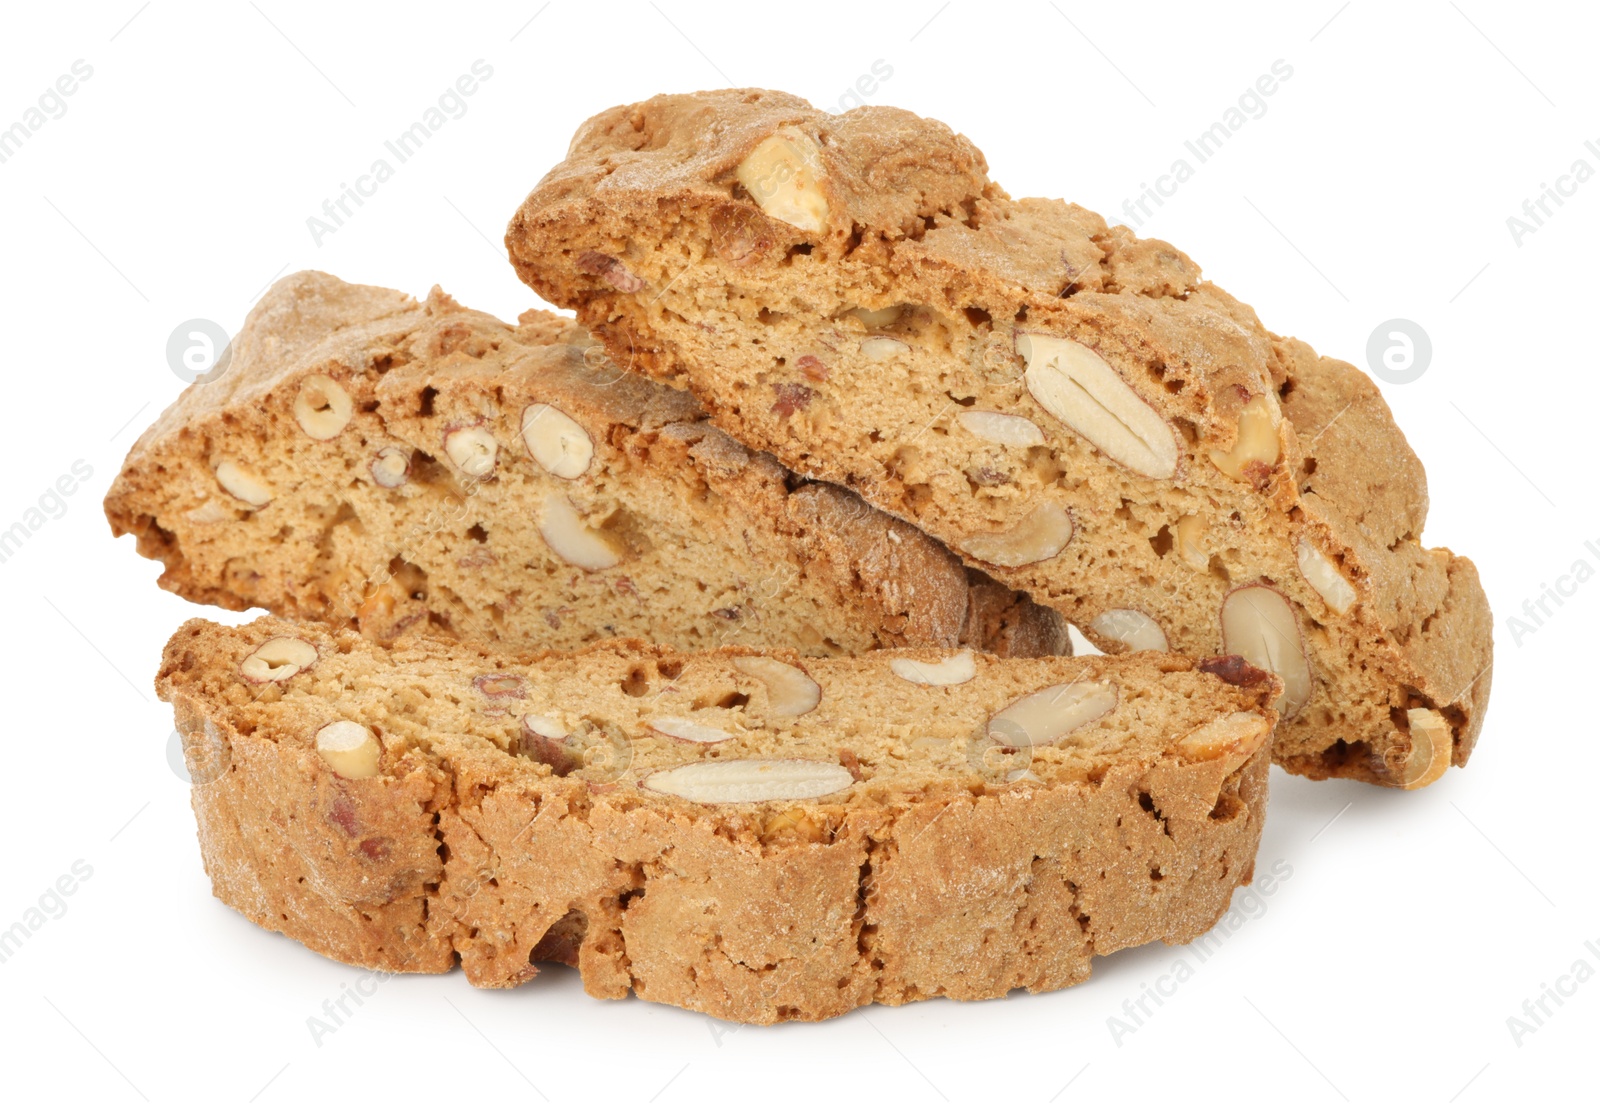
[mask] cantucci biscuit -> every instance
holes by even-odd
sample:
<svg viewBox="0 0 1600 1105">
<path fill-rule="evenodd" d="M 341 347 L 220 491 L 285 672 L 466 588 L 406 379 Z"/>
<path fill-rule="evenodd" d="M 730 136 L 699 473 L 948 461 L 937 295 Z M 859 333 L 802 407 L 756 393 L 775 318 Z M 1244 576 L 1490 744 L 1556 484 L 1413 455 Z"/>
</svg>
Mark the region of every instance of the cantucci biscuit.
<svg viewBox="0 0 1600 1105">
<path fill-rule="evenodd" d="M 388 289 L 351 285 L 321 273 L 302 273 L 278 282 L 247 320 L 225 369 L 192 385 L 135 445 L 105 501 L 114 532 L 137 534 L 139 551 L 166 564 L 161 585 L 191 600 L 351 626 L 383 641 L 412 629 L 484 642 L 508 641 L 569 648 L 611 636 L 638 636 L 685 650 L 728 644 L 794 647 L 808 654 L 854 652 L 882 646 L 963 644 L 1018 656 L 1067 651 L 1061 617 L 971 571 L 936 542 L 836 487 L 795 479 L 769 456 L 751 452 L 705 422 L 692 398 L 618 370 L 572 321 L 535 310 L 514 327 L 459 306 L 437 290 L 422 304 Z"/>
<path fill-rule="evenodd" d="M 1420 543 L 1427 501 L 1423 471 L 1373 384 L 1354 368 L 1266 330 L 1249 308 L 1206 281 L 1184 253 L 1061 201 L 1007 197 L 974 145 L 942 124 L 882 106 L 832 115 L 779 92 L 728 90 L 651 99 L 594 116 L 514 216 L 506 239 L 519 275 L 545 299 L 573 309 L 622 365 L 692 391 L 723 430 L 807 477 L 835 482 L 936 537 L 996 578 L 1060 612 L 1105 651 L 1172 650 L 1195 656 L 1239 656 L 1283 679 L 1275 759 L 1291 771 L 1412 788 L 1466 762 L 1481 726 L 1490 688 L 1491 620 L 1471 561 Z"/>
<path fill-rule="evenodd" d="M 266 618 L 233 629 L 194 619 L 168 642 L 156 687 L 173 706 L 191 772 L 201 851 L 217 897 L 249 918 L 342 962 L 390 972 L 445 972 L 458 960 L 474 986 L 513 987 L 553 960 L 577 967 L 590 995 L 643 997 L 751 1024 L 827 1018 L 872 1002 L 895 1004 L 938 995 L 973 1000 L 1064 987 L 1088 978 L 1092 957 L 1153 940 L 1189 942 L 1213 925 L 1251 874 L 1264 816 L 1275 678 L 1226 680 L 1177 655 L 1012 659 L 964 650 L 886 650 L 841 659 L 738 648 L 686 654 L 632 640 L 603 642 L 576 653 L 524 653 L 411 634 L 386 647 L 350 632 Z"/>
</svg>

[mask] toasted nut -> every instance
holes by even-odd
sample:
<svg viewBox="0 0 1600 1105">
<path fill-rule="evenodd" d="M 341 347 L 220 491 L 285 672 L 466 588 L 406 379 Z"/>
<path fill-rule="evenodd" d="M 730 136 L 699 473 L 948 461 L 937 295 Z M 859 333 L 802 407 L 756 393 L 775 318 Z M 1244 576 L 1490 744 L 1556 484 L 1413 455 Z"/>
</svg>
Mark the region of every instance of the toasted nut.
<svg viewBox="0 0 1600 1105">
<path fill-rule="evenodd" d="M 993 716 L 987 724 L 987 736 L 995 743 L 1014 748 L 1032 747 L 1053 744 L 1073 731 L 1110 713 L 1117 706 L 1118 694 L 1115 684 L 1076 682 L 1049 687 L 1020 698 Z"/>
<path fill-rule="evenodd" d="M 526 684 L 522 677 L 506 673 L 489 673 L 474 677 L 474 686 L 488 698 L 512 698 L 521 699 L 526 697 Z"/>
<path fill-rule="evenodd" d="M 575 479 L 583 475 L 590 466 L 594 453 L 592 439 L 580 424 L 560 410 L 547 404 L 539 403 L 524 409 L 521 422 L 521 432 L 526 446 L 533 459 L 549 473 L 563 479 Z"/>
<path fill-rule="evenodd" d="M 718 743 L 731 739 L 736 735 L 725 730 L 696 722 L 691 719 L 682 717 L 659 717 L 650 719 L 648 723 L 650 728 L 664 735 L 680 740 L 703 744 Z"/>
<path fill-rule="evenodd" d="M 1311 587 L 1317 592 L 1335 613 L 1345 614 L 1357 599 L 1355 589 L 1345 578 L 1331 560 L 1303 534 L 1299 539 L 1297 547 L 1297 559 L 1302 574 Z"/>
<path fill-rule="evenodd" d="M 808 232 L 826 231 L 829 219 L 829 204 L 819 185 L 822 174 L 820 149 L 812 138 L 795 127 L 784 127 L 760 143 L 739 165 L 736 172 L 737 179 L 766 215 Z"/>
<path fill-rule="evenodd" d="M 234 510 L 212 499 L 207 499 L 198 506 L 186 511 L 183 516 L 187 522 L 196 525 L 207 525 L 235 518 L 236 514 Z"/>
<path fill-rule="evenodd" d="M 1206 571 L 1209 565 L 1210 557 L 1204 546 L 1205 537 L 1209 527 L 1207 519 L 1199 515 L 1186 515 L 1178 520 L 1173 529 L 1174 546 L 1180 558 L 1195 571 Z"/>
<path fill-rule="evenodd" d="M 492 433 L 481 425 L 456 426 L 445 433 L 444 446 L 446 454 L 464 474 L 476 478 L 486 477 L 493 471 L 496 463 L 498 445 Z"/>
<path fill-rule="evenodd" d="M 314 664 L 318 657 L 318 651 L 314 645 L 304 639 L 279 636 L 266 641 L 241 661 L 240 670 L 243 677 L 252 683 L 282 682 Z"/>
<path fill-rule="evenodd" d="M 1052 502 L 1038 506 L 1011 530 L 1001 533 L 979 534 L 966 538 L 959 546 L 962 551 L 978 560 L 1004 567 L 1015 567 L 1049 559 L 1059 554 L 1072 539 L 1074 528 L 1071 514 L 1064 508 Z"/>
<path fill-rule="evenodd" d="M 372 462 L 371 471 L 375 482 L 380 486 L 392 489 L 407 483 L 410 465 L 410 451 L 399 447 L 389 446 L 380 450 Z"/>
<path fill-rule="evenodd" d="M 336 437 L 350 422 L 353 412 L 353 403 L 345 389 L 335 379 L 323 374 L 312 374 L 303 380 L 293 405 L 294 416 L 301 429 L 314 440 L 325 441 Z"/>
<path fill-rule="evenodd" d="M 640 784 L 646 789 L 703 804 L 758 802 L 776 800 L 804 800 L 818 798 L 848 789 L 854 781 L 849 771 L 836 763 L 794 759 L 752 760 L 706 760 L 651 774 Z"/>
<path fill-rule="evenodd" d="M 262 507 L 269 503 L 273 496 L 272 491 L 257 477 L 231 460 L 224 460 L 218 464 L 215 474 L 218 483 L 229 495 L 254 507 Z"/>
<path fill-rule="evenodd" d="M 1417 789 L 1435 782 L 1444 775 L 1451 763 L 1453 754 L 1453 738 L 1450 725 L 1438 711 L 1424 708 L 1411 708 L 1407 712 L 1412 748 L 1400 778 L 1400 786 L 1404 789 Z"/>
<path fill-rule="evenodd" d="M 1090 628 L 1102 636 L 1123 643 L 1129 653 L 1147 650 L 1164 652 L 1169 650 L 1167 637 L 1161 626 L 1153 619 L 1139 610 L 1126 608 L 1107 610 L 1090 621 Z"/>
<path fill-rule="evenodd" d="M 1064 337 L 1019 332 L 1016 337 L 1016 349 L 1028 364 L 1023 378 L 1030 392 L 1043 408 L 1114 460 L 1139 474 L 1154 478 L 1169 479 L 1176 473 L 1178 450 L 1175 433 L 1154 409 L 1134 392 L 1100 355 L 1086 346 Z"/>
<path fill-rule="evenodd" d="M 767 820 L 760 833 L 762 843 L 799 842 L 820 843 L 828 837 L 828 827 L 825 818 L 815 816 L 797 806 L 780 812 Z"/>
<path fill-rule="evenodd" d="M 1228 758 L 1233 764 L 1242 763 L 1256 753 L 1266 742 L 1273 728 L 1272 718 L 1248 711 L 1239 711 L 1209 721 L 1194 729 L 1173 743 L 1172 749 L 1184 759 L 1197 762 Z"/>
<path fill-rule="evenodd" d="M 354 780 L 367 779 L 379 774 L 380 768 L 381 746 L 371 730 L 353 721 L 341 720 L 324 725 L 317 733 L 315 740 L 316 750 L 335 773 L 344 778 Z"/>
<path fill-rule="evenodd" d="M 566 740 L 569 735 L 567 729 L 554 719 L 539 715 L 524 715 L 522 719 L 522 727 L 527 731 L 552 740 Z"/>
<path fill-rule="evenodd" d="M 817 393 L 812 388 L 801 384 L 783 382 L 774 384 L 775 401 L 770 411 L 782 418 L 787 418 L 798 412 L 806 411 Z"/>
<path fill-rule="evenodd" d="M 622 558 L 606 535 L 588 525 L 566 496 L 558 492 L 550 492 L 544 498 L 538 526 L 541 535 L 554 553 L 568 563 L 589 571 L 603 570 L 615 566 Z"/>
<path fill-rule="evenodd" d="M 827 365 L 817 356 L 810 353 L 799 357 L 795 363 L 796 367 L 805 378 L 813 382 L 824 382 L 830 377 L 830 371 Z"/>
<path fill-rule="evenodd" d="M 1286 598 L 1273 587 L 1261 583 L 1235 588 L 1224 600 L 1221 610 L 1222 636 L 1226 652 L 1243 658 L 1251 664 L 1276 674 L 1284 682 L 1284 691 L 1274 703 L 1274 708 L 1286 717 L 1293 717 L 1309 699 L 1312 687 L 1311 674 L 1295 612 Z"/>
<path fill-rule="evenodd" d="M 1234 686 L 1245 688 L 1256 686 L 1270 679 L 1276 678 L 1272 673 L 1253 665 L 1239 655 L 1224 655 L 1204 658 L 1197 663 L 1196 668 Z"/>
<path fill-rule="evenodd" d="M 1033 422 L 1025 417 L 989 411 L 962 411 L 957 417 L 959 424 L 970 433 L 986 441 L 1006 446 L 1023 447 L 1039 446 L 1045 444 L 1045 437 L 1041 429 Z"/>
<path fill-rule="evenodd" d="M 878 330 L 891 325 L 900 318 L 903 308 L 899 304 L 877 309 L 856 308 L 851 313 L 862 322 L 865 327 L 870 330 Z"/>
<path fill-rule="evenodd" d="M 883 336 L 874 336 L 862 340 L 859 347 L 861 354 L 869 361 L 885 361 L 909 351 L 908 344 L 895 338 Z"/>
<path fill-rule="evenodd" d="M 565 776 L 583 765 L 582 754 L 568 743 L 569 734 L 566 728 L 554 719 L 536 715 L 524 715 L 521 720 L 521 731 L 517 750 L 521 755 L 550 766 L 556 776 Z"/>
<path fill-rule="evenodd" d="M 941 661 L 927 662 L 901 657 L 890 660 L 891 671 L 897 676 L 911 683 L 928 686 L 943 686 L 964 684 L 976 676 L 976 663 L 970 650 L 963 650 Z"/>
<path fill-rule="evenodd" d="M 576 266 L 579 270 L 588 274 L 601 276 L 604 280 L 618 290 L 626 294 L 632 294 L 645 288 L 645 281 L 628 271 L 620 260 L 605 254 L 590 250 L 580 254 L 576 261 Z"/>
<path fill-rule="evenodd" d="M 1276 403 L 1265 393 L 1250 399 L 1240 412 L 1236 445 L 1229 451 L 1211 450 L 1209 456 L 1215 466 L 1231 478 L 1242 480 L 1262 490 L 1270 479 L 1271 470 L 1278 462 L 1281 450 L 1279 424 L 1281 419 Z"/>
<path fill-rule="evenodd" d="M 822 694 L 820 686 L 804 671 L 797 667 L 768 657 L 758 656 L 737 656 L 731 661 L 736 670 L 766 684 L 768 703 L 767 713 L 773 716 L 798 716 L 806 713 L 818 706 Z"/>
</svg>

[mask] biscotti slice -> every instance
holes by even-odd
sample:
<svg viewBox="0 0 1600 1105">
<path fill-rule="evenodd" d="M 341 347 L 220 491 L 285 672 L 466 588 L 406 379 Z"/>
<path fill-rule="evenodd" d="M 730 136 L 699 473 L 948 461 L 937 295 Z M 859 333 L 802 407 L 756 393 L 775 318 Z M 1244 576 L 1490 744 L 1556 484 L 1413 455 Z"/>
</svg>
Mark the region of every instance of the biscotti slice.
<svg viewBox="0 0 1600 1105">
<path fill-rule="evenodd" d="M 380 640 L 414 629 L 486 642 L 515 641 L 569 649 L 607 636 L 636 635 L 688 650 L 729 643 L 790 646 L 815 655 L 897 645 L 972 646 L 1024 656 L 1068 650 L 1061 617 L 966 569 L 938 543 L 833 486 L 796 480 L 769 456 L 754 454 L 708 424 L 690 396 L 617 370 L 571 320 L 531 311 L 517 328 L 461 307 L 436 289 L 426 301 L 308 271 L 279 281 L 247 319 L 225 371 L 195 383 L 137 442 L 105 500 L 113 531 L 137 534 L 139 552 L 166 563 L 161 585 L 193 600 L 357 627 Z"/>
<path fill-rule="evenodd" d="M 458 958 L 474 986 L 513 987 L 553 960 L 576 966 L 595 997 L 639 996 L 745 1022 L 823 1019 L 871 1002 L 895 1004 L 936 995 L 973 999 L 1064 987 L 1087 978 L 1092 956 L 1155 940 L 1194 940 L 1226 911 L 1232 889 L 1250 880 L 1264 812 L 1275 679 L 1239 688 L 1177 656 L 1004 659 L 970 651 L 888 649 L 851 658 L 804 659 L 793 651 L 732 648 L 688 655 L 636 641 L 605 641 L 579 652 L 526 654 L 411 634 L 388 648 L 355 634 L 267 618 L 233 629 L 194 619 L 169 641 L 156 685 L 183 735 L 202 853 L 217 896 L 250 919 L 343 962 L 386 971 L 446 972 Z"/>
<path fill-rule="evenodd" d="M 1428 502 L 1422 469 L 1373 384 L 1355 369 L 1265 330 L 1251 310 L 1206 281 L 1183 253 L 1058 200 L 1013 200 L 989 179 L 981 152 L 942 124 L 874 106 L 832 116 L 783 93 L 735 90 L 659 98 L 596 115 L 514 217 L 506 238 L 519 275 L 549 301 L 571 308 L 629 367 L 692 390 L 722 429 L 807 476 L 837 482 L 939 538 L 996 577 L 1058 610 L 1107 652 L 1147 649 L 1241 656 L 1285 681 L 1274 757 L 1290 771 L 1414 788 L 1470 755 L 1490 692 L 1491 616 L 1471 562 L 1419 543 Z"/>
</svg>

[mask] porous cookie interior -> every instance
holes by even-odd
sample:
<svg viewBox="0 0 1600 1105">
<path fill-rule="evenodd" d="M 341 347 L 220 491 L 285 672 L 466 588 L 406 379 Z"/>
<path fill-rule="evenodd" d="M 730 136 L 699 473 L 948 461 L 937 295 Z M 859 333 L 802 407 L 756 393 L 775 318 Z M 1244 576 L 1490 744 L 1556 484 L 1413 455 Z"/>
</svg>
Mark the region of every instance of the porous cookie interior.
<svg viewBox="0 0 1600 1105">
<path fill-rule="evenodd" d="M 758 805 L 772 813 L 797 805 L 824 809 L 823 820 L 778 823 L 771 827 L 812 835 L 825 824 L 826 810 L 904 801 L 909 794 L 970 793 L 1095 781 L 1107 766 L 1230 757 L 1229 770 L 1240 767 L 1263 743 L 1272 721 L 1261 691 L 1236 688 L 1174 656 L 1010 659 L 963 651 L 888 650 L 853 658 L 806 659 L 795 653 L 727 649 L 689 656 L 636 641 L 605 642 L 575 654 L 524 655 L 411 637 L 389 647 L 264 618 L 236 631 L 192 621 L 169 645 L 163 692 L 188 698 L 244 732 L 316 751 L 320 732 L 341 721 L 366 727 L 381 747 L 377 773 L 415 749 L 446 762 L 466 756 L 495 755 L 505 779 L 583 785 L 610 803 L 669 802 L 698 817 L 729 807 Z M 666 773 L 688 766 L 739 762 L 803 763 L 830 769 L 826 791 L 812 799 L 725 801 L 656 788 Z M 1217 749 L 1186 746 L 1183 739 L 1224 717 L 1256 718 L 1252 744 Z M 1016 703 L 1040 691 L 1052 692 L 1041 713 L 1009 727 L 994 721 Z M 1070 729 L 1057 735 L 1047 726 L 1091 692 L 1100 698 Z M 302 641 L 304 664 L 265 668 L 251 657 L 290 657 Z M 962 682 L 942 685 L 916 681 L 955 665 Z M 1030 732 L 1049 743 L 1023 745 L 1017 734 Z"/>
<path fill-rule="evenodd" d="M 191 391 L 136 447 L 107 504 L 115 526 L 139 533 L 141 551 L 167 562 L 163 584 L 190 598 L 349 625 L 385 641 L 412 629 L 480 641 L 517 641 L 570 649 L 608 636 L 635 635 L 687 650 L 727 643 L 792 646 L 811 654 L 853 652 L 886 645 L 960 643 L 971 629 L 979 646 L 1030 653 L 1059 652 L 1066 644 L 1059 618 L 982 578 L 971 584 L 958 561 L 936 543 L 836 488 L 801 484 L 767 456 L 752 453 L 707 424 L 691 397 L 620 372 L 582 330 L 563 319 L 533 311 L 515 329 L 436 293 L 421 305 L 400 294 L 307 272 L 280 283 L 248 323 L 228 371 Z"/>
<path fill-rule="evenodd" d="M 836 481 L 925 529 L 998 578 L 1060 611 L 1107 651 L 1160 646 L 1198 655 L 1251 651 L 1290 685 L 1274 755 L 1296 770 L 1402 783 L 1418 769 L 1409 712 L 1421 708 L 1448 724 L 1464 762 L 1486 698 L 1487 611 L 1469 565 L 1419 544 L 1426 499 L 1419 468 L 1374 391 L 1354 370 L 1266 332 L 1250 309 L 1206 282 L 1185 255 L 1063 202 L 1011 199 L 988 180 L 981 153 L 938 124 L 886 109 L 830 118 L 787 96 L 749 90 L 656 100 L 599 116 L 580 131 L 569 157 L 534 192 L 507 234 L 519 272 L 546 297 L 571 307 L 635 367 L 689 387 L 729 432 L 807 475 Z M 1375 438 L 1349 446 L 1337 433 L 1303 442 L 1289 417 L 1302 380 L 1365 407 Z M 1111 381 L 1108 411 L 1057 373 L 1055 394 L 1027 344 L 1054 341 L 1103 365 Z M 1156 420 L 1155 445 L 1176 455 L 1165 467 L 1118 449 L 1145 414 Z M 1360 473 L 1343 500 L 1308 495 L 1319 463 Z M 769 172 L 775 142 L 802 152 L 787 173 Z"/>
</svg>

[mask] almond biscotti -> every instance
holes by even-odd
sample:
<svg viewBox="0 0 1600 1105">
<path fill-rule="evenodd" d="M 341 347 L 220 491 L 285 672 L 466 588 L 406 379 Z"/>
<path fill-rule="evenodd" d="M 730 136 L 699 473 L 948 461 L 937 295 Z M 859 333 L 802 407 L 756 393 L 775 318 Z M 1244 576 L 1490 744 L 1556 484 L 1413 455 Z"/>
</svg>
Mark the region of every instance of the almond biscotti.
<svg viewBox="0 0 1600 1105">
<path fill-rule="evenodd" d="M 576 966 L 595 997 L 639 996 L 753 1024 L 831 1017 L 872 1001 L 894 1004 L 938 995 L 969 999 L 1060 988 L 1086 979 L 1092 956 L 1157 939 L 1175 943 L 1199 937 L 1226 909 L 1232 889 L 1249 881 L 1263 819 L 1276 679 L 1223 664 L 1225 680 L 1178 656 L 1004 659 L 970 651 L 902 650 L 823 660 L 736 647 L 689 655 L 635 641 L 606 641 L 579 652 L 527 654 L 412 634 L 387 648 L 355 634 L 266 618 L 233 629 L 194 619 L 169 641 L 156 685 L 183 734 L 204 861 L 218 897 L 247 917 L 340 961 L 386 971 L 444 972 L 458 959 L 474 986 L 514 987 L 551 960 Z"/>
<path fill-rule="evenodd" d="M 836 487 L 795 480 L 770 457 L 752 453 L 709 425 L 690 396 L 618 371 L 571 320 L 530 311 L 516 328 L 459 306 L 437 290 L 426 301 L 308 271 L 279 281 L 247 319 L 227 371 L 195 383 L 135 445 L 105 501 L 114 532 L 137 534 L 139 552 L 166 563 L 161 585 L 193 600 L 354 626 L 383 641 L 411 629 L 490 642 L 503 640 L 571 648 L 608 636 L 635 635 L 686 650 L 726 643 L 789 646 L 814 655 L 898 645 L 973 646 L 1018 655 L 1054 654 L 1068 649 L 1060 616 L 962 567 L 948 549 Z"/>
<path fill-rule="evenodd" d="M 1061 201 L 1011 198 L 989 179 L 981 152 L 943 125 L 892 108 L 866 107 L 836 117 L 779 92 L 732 90 L 653 99 L 596 115 L 515 215 L 506 238 L 519 275 L 549 301 L 568 307 L 629 367 L 693 391 L 723 430 L 807 476 L 836 482 L 931 533 L 998 578 L 1059 611 L 1108 653 L 1144 649 L 1241 656 L 1283 678 L 1275 759 L 1289 770 L 1412 788 L 1468 760 L 1489 698 L 1490 611 L 1471 562 L 1420 543 L 1427 501 L 1423 472 L 1375 387 L 1357 369 L 1265 330 L 1251 310 L 1208 282 L 1185 254 Z"/>
</svg>

